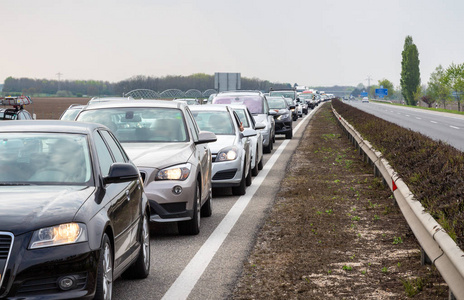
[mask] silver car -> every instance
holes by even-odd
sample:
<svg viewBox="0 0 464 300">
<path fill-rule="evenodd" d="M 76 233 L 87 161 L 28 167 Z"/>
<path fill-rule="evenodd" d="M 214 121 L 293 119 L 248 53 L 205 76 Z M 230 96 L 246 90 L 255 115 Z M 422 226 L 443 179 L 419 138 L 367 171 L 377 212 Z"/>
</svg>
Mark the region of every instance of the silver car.
<svg viewBox="0 0 464 300">
<path fill-rule="evenodd" d="M 75 120 L 100 123 L 106 125 L 114 133 L 131 159 L 140 170 L 151 209 L 150 220 L 156 222 L 177 222 L 179 233 L 192 235 L 200 233 L 200 216 L 211 216 L 212 188 L 211 178 L 212 158 L 208 143 L 216 141 L 216 136 L 210 132 L 200 132 L 187 105 L 175 102 L 156 100 L 138 100 L 136 101 L 113 101 L 97 103 L 89 105 L 80 112 Z"/>
<path fill-rule="evenodd" d="M 259 91 L 230 91 L 228 92 L 220 92 L 213 100 L 213 104 L 242 104 L 246 105 L 252 114 L 256 122 L 264 124 L 265 128 L 260 131 L 263 136 L 264 153 L 270 153 L 273 148 L 273 144 L 275 141 L 275 129 L 274 112 L 269 111 L 269 107 L 266 97 Z"/>
<path fill-rule="evenodd" d="M 256 123 L 256 122 L 248 109 L 245 105 L 230 105 L 239 117 L 242 124 L 244 128 L 250 128 L 255 130 L 257 134 L 256 136 L 252 136 L 250 137 L 252 149 L 252 162 L 251 160 L 252 174 L 253 176 L 257 176 L 259 172 L 263 167 L 263 138 L 260 130 L 264 129 L 265 125 L 261 123 Z"/>
<path fill-rule="evenodd" d="M 191 108 L 194 117 L 201 130 L 207 130 L 215 133 L 217 137 L 217 141 L 210 144 L 213 159 L 212 170 L 212 182 L 213 188 L 220 187 L 232 187 L 232 193 L 235 195 L 245 195 L 247 186 L 251 185 L 251 164 L 252 150 L 250 137 L 256 135 L 256 130 L 249 128 L 240 129 L 240 120 L 237 114 L 230 107 L 223 105 L 213 105 L 195 106 Z"/>
</svg>

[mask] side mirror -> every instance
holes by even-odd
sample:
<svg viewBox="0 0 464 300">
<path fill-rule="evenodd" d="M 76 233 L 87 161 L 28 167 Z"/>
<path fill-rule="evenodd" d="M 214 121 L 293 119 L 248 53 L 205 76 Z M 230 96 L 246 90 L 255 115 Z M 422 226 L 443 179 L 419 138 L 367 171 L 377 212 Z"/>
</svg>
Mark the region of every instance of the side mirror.
<svg viewBox="0 0 464 300">
<path fill-rule="evenodd" d="M 249 128 L 245 128 L 240 134 L 240 136 L 241 138 L 255 136 L 257 135 L 257 132 L 253 129 Z"/>
<path fill-rule="evenodd" d="M 273 110 L 269 110 L 269 113 L 267 114 L 274 116 L 278 114 Z"/>
<path fill-rule="evenodd" d="M 110 168 L 108 176 L 104 177 L 103 180 L 104 184 L 116 183 L 120 183 L 132 181 L 139 179 L 140 174 L 138 169 L 133 165 L 129 163 L 113 163 Z"/>
<path fill-rule="evenodd" d="M 217 141 L 217 137 L 216 136 L 213 132 L 207 131 L 200 131 L 199 133 L 199 137 L 198 141 L 195 142 L 195 144 L 201 144 L 213 142 Z"/>
<path fill-rule="evenodd" d="M 265 129 L 266 125 L 265 127 L 265 124 L 261 123 L 256 123 L 255 126 L 255 130 L 258 130 Z"/>
<path fill-rule="evenodd" d="M 291 109 L 289 110 L 294 110 L 295 108 L 295 106 L 293 105 L 289 107 Z"/>
</svg>

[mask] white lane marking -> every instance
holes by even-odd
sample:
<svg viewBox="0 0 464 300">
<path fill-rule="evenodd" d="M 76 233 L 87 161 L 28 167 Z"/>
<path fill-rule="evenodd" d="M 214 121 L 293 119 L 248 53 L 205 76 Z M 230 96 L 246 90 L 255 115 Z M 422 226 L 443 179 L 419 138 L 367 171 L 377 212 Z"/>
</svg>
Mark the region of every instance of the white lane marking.
<svg viewBox="0 0 464 300">
<path fill-rule="evenodd" d="M 423 118 L 417 117 L 415 117 L 416 119 L 421 120 Z"/>
<path fill-rule="evenodd" d="M 410 115 L 405 115 L 406 117 L 410 117 Z"/>
<path fill-rule="evenodd" d="M 175 300 L 187 299 L 192 290 L 218 250 L 243 212 L 279 157 L 290 141 L 285 139 L 279 147 L 264 166 L 260 173 L 254 179 L 252 185 L 247 188 L 246 194 L 239 198 L 210 236 L 205 242 L 168 290 L 161 300 L 166 300 L 177 299 Z M 293 130 L 295 134 L 307 118 L 317 110 L 313 109 Z"/>
<path fill-rule="evenodd" d="M 455 129 L 461 129 L 458 127 L 449 125 L 451 126 L 448 127 Z"/>
<path fill-rule="evenodd" d="M 438 124 L 438 122 L 434 121 L 430 121 L 431 123 Z"/>
</svg>

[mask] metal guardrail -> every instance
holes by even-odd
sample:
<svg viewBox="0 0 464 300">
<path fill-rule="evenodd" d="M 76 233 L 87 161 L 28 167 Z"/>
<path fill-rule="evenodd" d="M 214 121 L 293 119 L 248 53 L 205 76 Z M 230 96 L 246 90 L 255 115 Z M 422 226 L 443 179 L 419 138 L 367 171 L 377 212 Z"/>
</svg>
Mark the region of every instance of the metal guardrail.
<svg viewBox="0 0 464 300">
<path fill-rule="evenodd" d="M 332 108 L 335 115 L 342 126 L 343 126 L 353 142 L 357 144 L 364 157 L 372 162 L 374 166 L 374 172 L 377 176 L 380 173 L 392 191 L 397 203 L 420 245 L 430 260 L 437 268 L 443 278 L 450 288 L 450 299 L 464 299 L 464 253 L 454 241 L 429 213 L 427 213 L 421 203 L 415 199 L 408 187 L 383 157 L 381 153 L 375 150 L 368 141 L 364 140 L 358 132 Z"/>
</svg>

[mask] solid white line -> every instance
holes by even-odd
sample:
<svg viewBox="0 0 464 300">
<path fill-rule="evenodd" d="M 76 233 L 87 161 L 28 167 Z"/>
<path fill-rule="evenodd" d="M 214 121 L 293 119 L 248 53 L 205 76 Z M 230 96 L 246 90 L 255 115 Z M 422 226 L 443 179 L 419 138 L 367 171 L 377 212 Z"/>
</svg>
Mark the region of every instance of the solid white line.
<svg viewBox="0 0 464 300">
<path fill-rule="evenodd" d="M 246 194 L 239 198 L 210 236 L 205 242 L 168 290 L 161 300 L 169 300 L 174 299 L 179 300 L 187 298 L 216 253 L 251 200 L 253 196 L 260 186 L 279 157 L 290 141 L 285 139 L 279 147 L 264 166 L 262 170 L 254 179 L 252 185 L 247 188 Z M 293 130 L 294 134 L 298 131 L 301 125 L 317 109 L 313 109 Z"/>
<path fill-rule="evenodd" d="M 459 127 L 451 126 L 452 125 L 448 126 L 455 129 L 461 129 Z"/>
</svg>

